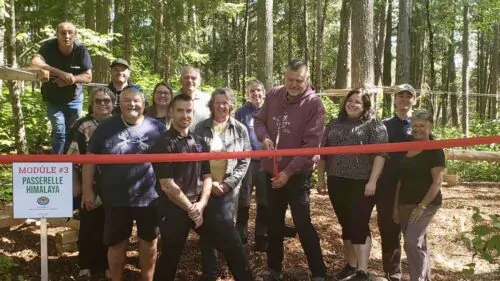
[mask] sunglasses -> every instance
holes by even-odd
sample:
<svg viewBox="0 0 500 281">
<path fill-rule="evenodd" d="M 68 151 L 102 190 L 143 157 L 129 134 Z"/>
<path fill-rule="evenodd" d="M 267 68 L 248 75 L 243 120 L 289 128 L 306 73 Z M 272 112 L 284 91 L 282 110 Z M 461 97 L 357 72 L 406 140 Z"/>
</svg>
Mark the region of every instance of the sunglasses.
<svg viewBox="0 0 500 281">
<path fill-rule="evenodd" d="M 107 105 L 111 103 L 111 99 L 107 98 L 102 99 L 98 98 L 96 98 L 95 100 L 94 98 L 94 103 L 97 104 L 102 104 Z"/>
</svg>

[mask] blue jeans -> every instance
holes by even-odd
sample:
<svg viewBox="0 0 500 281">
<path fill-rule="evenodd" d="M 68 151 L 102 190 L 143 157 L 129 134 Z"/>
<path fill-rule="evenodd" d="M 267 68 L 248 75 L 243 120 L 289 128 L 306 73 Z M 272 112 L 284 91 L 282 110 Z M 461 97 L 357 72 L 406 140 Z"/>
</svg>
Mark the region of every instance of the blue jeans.
<svg viewBox="0 0 500 281">
<path fill-rule="evenodd" d="M 83 105 L 83 96 L 81 96 L 66 104 L 58 105 L 60 104 L 53 104 L 47 101 L 47 116 L 51 124 L 51 141 L 53 154 L 60 154 L 63 152 L 66 136 L 70 129 L 73 123 L 81 116 Z"/>
</svg>

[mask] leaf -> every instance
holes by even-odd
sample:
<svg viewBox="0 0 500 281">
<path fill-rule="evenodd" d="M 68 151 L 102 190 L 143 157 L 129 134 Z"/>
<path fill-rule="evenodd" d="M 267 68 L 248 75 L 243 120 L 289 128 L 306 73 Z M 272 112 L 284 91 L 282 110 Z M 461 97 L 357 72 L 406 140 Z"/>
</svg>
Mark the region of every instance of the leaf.
<svg viewBox="0 0 500 281">
<path fill-rule="evenodd" d="M 496 250 L 496 256 L 500 256 L 500 235 L 494 235 L 488 240 L 487 245 L 487 249 L 492 250 Z"/>
<path fill-rule="evenodd" d="M 480 226 L 475 226 L 472 231 L 475 235 L 482 236 L 484 236 L 490 233 L 491 233 L 491 228 L 487 226 L 483 225 L 478 225 Z"/>
<path fill-rule="evenodd" d="M 480 213 L 479 212 L 475 212 L 472 216 L 472 218 L 475 223 L 479 223 L 484 221 L 484 219 Z"/>
</svg>

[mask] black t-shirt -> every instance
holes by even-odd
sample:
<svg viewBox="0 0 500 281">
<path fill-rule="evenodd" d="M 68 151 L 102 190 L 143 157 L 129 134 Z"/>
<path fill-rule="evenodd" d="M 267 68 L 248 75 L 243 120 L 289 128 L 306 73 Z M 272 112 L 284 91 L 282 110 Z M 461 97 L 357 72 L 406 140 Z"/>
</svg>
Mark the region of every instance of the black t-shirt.
<svg viewBox="0 0 500 281">
<path fill-rule="evenodd" d="M 88 51 L 86 47 L 80 44 L 75 43 L 72 52 L 68 55 L 64 55 L 58 50 L 57 39 L 53 38 L 43 43 L 38 53 L 42 56 L 47 64 L 68 73 L 75 75 L 83 73 L 92 68 L 92 62 Z M 59 87 L 55 82 L 55 78 L 51 78 L 49 81 L 42 84 L 41 92 L 45 101 L 47 101 L 53 104 L 66 104 L 80 97 L 83 92 L 83 88 L 81 84 L 75 84 L 63 87 Z"/>
<path fill-rule="evenodd" d="M 153 168 L 158 181 L 157 190 L 162 200 L 167 196 L 159 189 L 159 179 L 173 178 L 176 183 L 191 202 L 198 201 L 202 188 L 202 176 L 211 173 L 209 161 L 205 161 L 187 162 L 171 162 L 153 163 Z M 190 132 L 188 136 L 181 136 L 172 126 L 169 130 L 157 138 L 149 153 L 155 154 L 166 153 L 192 153 L 209 152 L 208 146 L 202 138 L 195 134 Z"/>
<path fill-rule="evenodd" d="M 433 181 L 431 169 L 435 167 L 445 167 L 445 159 L 444 152 L 441 148 L 434 150 L 425 150 L 418 154 L 411 157 L 405 156 L 401 163 L 401 168 L 399 173 L 399 177 L 402 183 L 399 195 L 399 205 L 410 204 L 416 204 L 420 203 L 428 191 Z M 431 205 L 442 205 L 442 196 L 440 190 L 430 204 Z"/>
</svg>

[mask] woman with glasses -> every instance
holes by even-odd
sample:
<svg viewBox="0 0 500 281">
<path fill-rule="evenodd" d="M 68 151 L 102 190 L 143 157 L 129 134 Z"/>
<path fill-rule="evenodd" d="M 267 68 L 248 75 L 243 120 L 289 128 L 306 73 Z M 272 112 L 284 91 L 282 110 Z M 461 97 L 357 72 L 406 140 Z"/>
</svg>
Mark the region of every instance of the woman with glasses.
<svg viewBox="0 0 500 281">
<path fill-rule="evenodd" d="M 152 105 L 146 108 L 145 115 L 153 118 L 163 123 L 169 128 L 170 124 L 170 119 L 168 115 L 169 106 L 173 98 L 173 92 L 171 86 L 164 82 L 160 82 L 155 85 L 153 92 L 153 98 Z"/>
<path fill-rule="evenodd" d="M 376 154 L 362 154 L 348 154 L 322 155 L 318 165 L 318 191 L 322 192 L 327 184 L 329 197 L 339 222 L 342 228 L 342 236 L 346 263 L 342 270 L 335 275 L 335 280 L 351 280 L 360 281 L 371 280 L 368 268 L 371 246 L 371 235 L 369 225 L 370 218 L 375 202 L 374 196 L 377 182 L 383 168 L 386 155 L 382 153 Z M 325 130 L 322 147 L 386 143 L 388 138 L 386 129 L 382 122 L 373 117 L 370 92 L 363 88 L 357 88 L 350 91 L 343 103 L 337 118 L 332 120 Z M 326 184 L 324 177 L 325 171 L 328 177 Z"/>
<path fill-rule="evenodd" d="M 431 280 L 430 256 L 427 241 L 426 230 L 442 203 L 441 187 L 445 168 L 445 158 L 443 149 L 424 150 L 416 149 L 408 151 L 401 163 L 399 178 L 394 205 L 393 218 L 395 222 L 400 223 L 404 239 L 404 247 L 407 257 L 410 281 Z M 411 119 L 411 129 L 413 141 L 430 141 L 431 133 L 433 126 L 433 116 L 428 111 L 422 110 L 413 112 Z"/>
<path fill-rule="evenodd" d="M 80 221 L 80 225 L 78 238 L 79 252 L 79 265 L 80 269 L 79 276 L 84 277 L 91 277 L 91 275 L 101 274 L 107 271 L 108 266 L 107 259 L 107 247 L 103 244 L 104 222 L 104 208 L 101 206 L 93 210 L 89 211 L 81 207 L 81 165 L 75 164 L 73 176 L 73 194 L 75 201 L 79 209 Z M 66 140 L 64 151 L 65 154 L 87 154 L 87 145 L 99 122 L 111 116 L 115 100 L 115 96 L 107 87 L 97 87 L 91 91 L 89 99 L 89 113 L 84 117 L 76 121 L 70 131 Z"/>
</svg>

